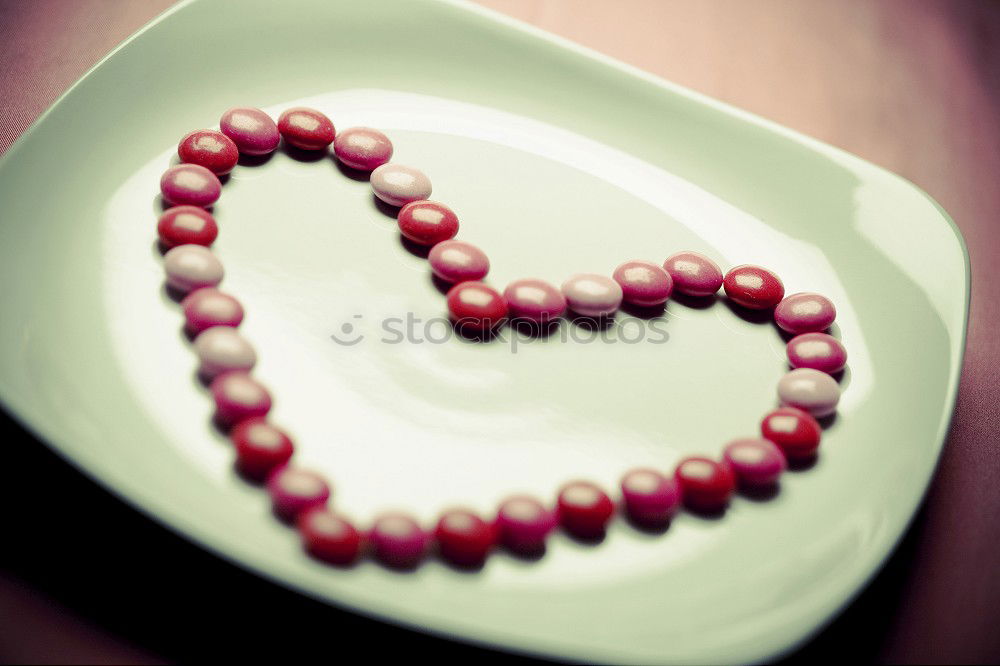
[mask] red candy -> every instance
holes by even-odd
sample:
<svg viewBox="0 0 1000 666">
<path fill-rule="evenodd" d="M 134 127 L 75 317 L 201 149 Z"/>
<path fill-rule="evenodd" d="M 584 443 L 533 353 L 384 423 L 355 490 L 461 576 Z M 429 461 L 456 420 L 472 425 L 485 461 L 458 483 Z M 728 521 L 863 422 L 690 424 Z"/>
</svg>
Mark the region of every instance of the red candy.
<svg viewBox="0 0 1000 666">
<path fill-rule="evenodd" d="M 562 526 L 570 533 L 583 538 L 592 538 L 601 536 L 614 512 L 614 504 L 605 492 L 593 483 L 582 481 L 567 483 L 559 492 L 557 503 L 557 515 Z"/>
<path fill-rule="evenodd" d="M 218 176 L 231 172 L 238 162 L 239 156 L 239 151 L 232 139 L 219 131 L 205 129 L 193 131 L 185 136 L 178 145 L 178 154 L 182 162 L 196 164 L 206 168 Z"/>
<path fill-rule="evenodd" d="M 447 303 L 452 321 L 460 328 L 476 331 L 486 331 L 494 328 L 504 321 L 508 313 L 508 308 L 505 298 L 494 289 L 480 282 L 463 282 L 452 287 L 447 296 Z"/>
<path fill-rule="evenodd" d="M 761 431 L 762 437 L 775 443 L 789 460 L 799 460 L 808 459 L 815 455 L 820 443 L 822 431 L 820 425 L 812 415 L 800 409 L 789 407 L 781 407 L 767 414 L 761 422 Z"/>
<path fill-rule="evenodd" d="M 662 474 L 653 469 L 634 469 L 625 474 L 621 482 L 622 494 L 626 511 L 633 520 L 643 525 L 660 525 L 670 520 L 676 512 L 681 501 L 681 489 L 676 479 Z"/>
<path fill-rule="evenodd" d="M 752 488 L 766 488 L 776 483 L 786 468 L 786 461 L 784 455 L 774 443 L 766 439 L 756 439 L 746 438 L 732 441 L 725 448 L 723 452 L 723 459 L 734 473 L 742 486 Z"/>
<path fill-rule="evenodd" d="M 321 150 L 333 143 L 335 136 L 335 127 L 329 118 L 317 110 L 301 107 L 296 107 L 283 112 L 279 118 L 277 126 L 280 133 L 287 143 L 302 150 Z"/>
<path fill-rule="evenodd" d="M 460 509 L 444 512 L 437 525 L 434 534 L 440 553 L 444 558 L 457 565 L 471 567 L 478 566 L 484 562 L 495 541 L 495 531 L 494 527 L 472 512 Z"/>
<path fill-rule="evenodd" d="M 429 543 L 428 536 L 414 519 L 404 514 L 388 513 L 376 519 L 369 536 L 373 552 L 376 558 L 388 566 L 405 569 L 415 567 L 426 554 Z"/>
<path fill-rule="evenodd" d="M 293 454 L 294 448 L 291 440 L 284 432 L 268 423 L 261 417 L 243 421 L 237 424 L 230 433 L 230 437 L 235 447 L 237 458 L 237 467 L 248 478 L 258 481 L 263 481 L 276 468 L 287 463 Z"/>
<path fill-rule="evenodd" d="M 218 227 L 212 215 L 202 208 L 191 205 L 181 205 L 169 208 L 160 216 L 157 227 L 158 234 L 161 241 L 166 247 L 188 244 L 211 246 L 218 234 Z"/>
<path fill-rule="evenodd" d="M 235 371 L 218 376 L 209 386 L 216 405 L 216 420 L 224 427 L 230 427 L 243 420 L 266 416 L 272 405 L 271 396 L 265 388 L 246 373 Z"/>
<path fill-rule="evenodd" d="M 536 554 L 544 550 L 546 538 L 555 526 L 555 516 L 536 499 L 526 496 L 514 496 L 502 502 L 499 508 L 496 523 L 499 540 L 509 549 L 520 554 Z"/>
<path fill-rule="evenodd" d="M 798 293 L 785 297 L 774 310 L 774 318 L 777 325 L 786 332 L 794 334 L 825 331 L 831 326 L 836 317 L 836 309 L 830 300 L 821 295 L 813 293 Z"/>
<path fill-rule="evenodd" d="M 220 119 L 220 126 L 221 132 L 231 139 L 238 148 L 241 154 L 256 156 L 268 154 L 276 149 L 280 141 L 280 134 L 277 126 L 268 114 L 258 108 L 238 107 L 227 110 Z"/>
<path fill-rule="evenodd" d="M 727 466 L 710 459 L 702 457 L 690 457 L 681 461 L 676 468 L 675 476 L 681 488 L 685 504 L 696 511 L 711 512 L 722 510 L 728 503 L 735 489 L 736 480 L 733 471 Z"/>
<path fill-rule="evenodd" d="M 289 466 L 276 469 L 268 478 L 267 489 L 271 496 L 275 514 L 284 521 L 292 522 L 306 510 L 325 505 L 330 496 L 330 488 L 322 477 L 314 472 Z"/>
<path fill-rule="evenodd" d="M 420 245 L 431 246 L 454 237 L 457 233 L 459 228 L 459 220 L 453 211 L 445 205 L 433 201 L 421 200 L 408 203 L 400 209 L 397 218 L 399 228 L 402 235 L 408 239 Z"/>
<path fill-rule="evenodd" d="M 730 270 L 724 278 L 723 285 L 727 296 L 736 303 L 749 309 L 761 310 L 775 307 L 782 299 L 784 295 L 784 288 L 780 279 L 772 272 L 759 266 L 749 265 L 741 265 Z"/>
<path fill-rule="evenodd" d="M 212 287 L 205 287 L 196 290 L 187 295 L 181 303 L 186 320 L 186 330 L 194 335 L 214 326 L 224 326 L 237 327 L 243 321 L 244 311 L 240 304 L 235 298 Z"/>
<path fill-rule="evenodd" d="M 302 512 L 297 521 L 297 527 L 301 536 L 304 549 L 312 556 L 322 561 L 339 566 L 347 566 L 356 561 L 361 551 L 362 541 L 361 535 L 351 523 L 324 507 L 315 507 Z"/>
</svg>

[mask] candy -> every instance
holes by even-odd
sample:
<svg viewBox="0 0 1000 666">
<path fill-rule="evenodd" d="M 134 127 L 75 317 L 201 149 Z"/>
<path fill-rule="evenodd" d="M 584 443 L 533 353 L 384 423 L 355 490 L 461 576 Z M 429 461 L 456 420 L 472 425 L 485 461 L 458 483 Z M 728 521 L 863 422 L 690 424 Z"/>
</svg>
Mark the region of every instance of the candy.
<svg viewBox="0 0 1000 666">
<path fill-rule="evenodd" d="M 512 551 L 523 554 L 536 554 L 544 550 L 546 538 L 556 525 L 554 514 L 533 498 L 526 496 L 514 496 L 502 502 L 499 508 L 496 523 L 499 541 Z"/>
<path fill-rule="evenodd" d="M 190 205 L 183 205 L 170 208 L 161 215 L 158 221 L 157 230 L 161 243 L 168 248 L 186 244 L 193 244 L 205 246 L 210 246 L 216 238 L 218 233 L 218 227 L 212 215 L 202 208 Z"/>
<path fill-rule="evenodd" d="M 729 443 L 723 450 L 723 461 L 732 469 L 740 483 L 744 486 L 752 488 L 766 487 L 775 484 L 786 468 L 785 458 L 780 449 L 772 442 L 766 439 L 738 439 Z"/>
<path fill-rule="evenodd" d="M 297 527 L 301 537 L 304 549 L 313 557 L 322 561 L 339 566 L 347 566 L 356 561 L 361 551 L 362 537 L 356 528 L 344 518 L 335 514 L 325 507 L 317 506 L 302 512 L 297 521 Z"/>
<path fill-rule="evenodd" d="M 413 201 L 428 199 L 432 191 L 431 183 L 428 177 L 422 172 L 415 168 L 393 163 L 388 163 L 378 167 L 371 173 L 370 181 L 373 192 L 377 197 L 390 206 L 402 206 Z"/>
<path fill-rule="evenodd" d="M 271 117 L 262 110 L 255 108 L 238 107 L 227 110 L 220 119 L 220 130 L 233 141 L 241 154 L 253 156 L 268 154 L 276 149 L 280 141 L 280 134 L 277 126 Z"/>
<path fill-rule="evenodd" d="M 804 460 L 814 456 L 821 440 L 821 427 L 814 417 L 807 412 L 796 408 L 788 407 L 782 407 L 767 414 L 761 422 L 761 433 L 762 437 L 775 443 L 789 460 Z"/>
<path fill-rule="evenodd" d="M 273 508 L 276 515 L 283 520 L 291 522 L 308 509 L 325 505 L 329 499 L 331 493 L 328 484 L 320 475 L 312 471 L 289 466 L 285 466 L 276 469 L 267 479 L 267 489 L 271 496 Z"/>
<path fill-rule="evenodd" d="M 174 247 L 164 254 L 164 268 L 168 285 L 175 289 L 184 293 L 204 287 L 214 287 L 222 280 L 224 273 L 223 265 L 212 252 L 203 246 L 188 244 Z"/>
<path fill-rule="evenodd" d="M 383 563 L 392 567 L 406 569 L 415 567 L 426 554 L 429 543 L 428 536 L 414 519 L 404 514 L 396 513 L 387 513 L 376 519 L 369 536 L 374 556 Z"/>
<path fill-rule="evenodd" d="M 225 326 L 238 327 L 244 318 L 244 310 L 238 301 L 231 296 L 210 287 L 194 290 L 185 297 L 181 304 L 186 320 L 186 330 L 195 335 L 209 328 L 216 326 Z"/>
<path fill-rule="evenodd" d="M 569 308 L 581 315 L 589 317 L 600 317 L 612 315 L 621 304 L 623 296 L 622 287 L 612 279 L 598 274 L 576 274 L 564 282 L 561 289 Z"/>
<path fill-rule="evenodd" d="M 456 240 L 446 240 L 435 245 L 431 250 L 428 256 L 429 263 L 434 274 L 443 281 L 453 283 L 480 280 L 487 275 L 490 265 L 488 258 L 484 252 L 472 244 Z"/>
<path fill-rule="evenodd" d="M 665 260 L 663 267 L 672 278 L 674 289 L 679 293 L 695 297 L 706 297 L 716 293 L 723 283 L 723 275 L 717 264 L 707 257 L 699 253 L 686 251 L 673 254 Z"/>
<path fill-rule="evenodd" d="M 652 307 L 661 305 L 667 301 L 673 291 L 673 278 L 662 268 L 648 261 L 630 261 L 620 265 L 613 273 L 613 279 L 621 286 L 623 294 L 623 301 L 641 307 Z"/>
<path fill-rule="evenodd" d="M 733 268 L 726 274 L 723 283 L 727 296 L 734 302 L 748 309 L 760 310 L 774 307 L 783 299 L 784 289 L 782 282 L 773 272 L 758 266 L 746 264 Z"/>
<path fill-rule="evenodd" d="M 234 445 L 237 457 L 237 467 L 244 476 L 257 481 L 263 481 L 272 471 L 288 462 L 294 451 L 293 443 L 286 433 L 267 422 L 264 418 L 253 418 L 239 422 L 230 433 L 230 438 Z"/>
<path fill-rule="evenodd" d="M 464 509 L 454 509 L 444 513 L 438 521 L 434 534 L 441 557 L 459 566 L 474 567 L 483 563 L 494 544 L 496 535 L 494 527 L 472 512 Z"/>
<path fill-rule="evenodd" d="M 211 379 L 222 373 L 235 370 L 247 372 L 256 364 L 257 357 L 254 349 L 234 327 L 219 326 L 205 330 L 196 337 L 193 345 L 200 362 L 199 373 L 204 378 Z"/>
<path fill-rule="evenodd" d="M 778 395 L 783 405 L 800 408 L 819 418 L 832 414 L 836 410 L 840 395 L 840 390 L 836 381 L 826 373 L 810 368 L 799 368 L 786 373 L 778 382 Z"/>
<path fill-rule="evenodd" d="M 727 466 L 710 459 L 701 457 L 690 457 L 681 461 L 676 468 L 675 477 L 681 488 L 684 502 L 688 507 L 701 512 L 714 512 L 722 510 L 728 503 L 735 489 L 735 477 L 733 471 Z"/>
<path fill-rule="evenodd" d="M 402 207 L 398 213 L 397 220 L 401 234 L 406 238 L 420 245 L 432 246 L 452 238 L 457 234 L 459 227 L 459 222 L 457 217 L 451 209 L 444 205 L 436 202 L 420 200 L 409 203 Z"/>
<path fill-rule="evenodd" d="M 251 418 L 264 417 L 269 411 L 272 405 L 271 396 L 263 386 L 246 373 L 237 371 L 220 375 L 213 380 L 209 387 L 216 405 L 216 420 L 223 427 L 230 427 L 241 421 Z"/>
<path fill-rule="evenodd" d="M 334 141 L 336 132 L 333 124 L 327 116 L 316 110 L 303 107 L 296 107 L 285 111 L 280 115 L 277 125 L 279 132 L 287 143 L 299 149 L 312 151 L 324 149 Z"/>
<path fill-rule="evenodd" d="M 847 352 L 843 345 L 835 338 L 827 334 L 814 332 L 799 334 L 786 344 L 786 351 L 789 362 L 793 368 L 811 368 L 830 374 L 840 371 L 845 367 L 847 360 Z"/>
<path fill-rule="evenodd" d="M 178 164 L 168 169 L 162 176 L 160 182 L 161 193 L 165 201 L 173 205 L 189 205 L 203 207 L 208 207 L 215 203 L 221 194 L 221 183 L 216 175 L 206 168 L 196 164 Z"/>
<path fill-rule="evenodd" d="M 614 505 L 606 493 L 593 483 L 582 481 L 575 481 L 564 485 L 559 492 L 557 502 L 557 513 L 560 524 L 570 533 L 583 538 L 596 538 L 603 534 L 610 519 L 614 512 Z"/>
<path fill-rule="evenodd" d="M 204 129 L 191 132 L 182 138 L 178 146 L 178 156 L 182 162 L 203 166 L 218 176 L 231 172 L 238 162 L 239 151 L 235 143 L 223 133 L 213 130 Z"/>
<path fill-rule="evenodd" d="M 825 331 L 831 326 L 836 317 L 836 310 L 832 302 L 819 294 L 811 293 L 796 293 L 786 297 L 775 307 L 774 316 L 776 324 L 783 330 L 789 333 L 796 334 Z"/>
<path fill-rule="evenodd" d="M 511 318 L 539 323 L 548 323 L 560 317 L 565 311 L 567 307 L 567 302 L 561 291 L 552 285 L 544 281 L 536 279 L 522 279 L 510 283 L 504 291 L 503 295 L 508 305 L 509 314 Z"/>
<path fill-rule="evenodd" d="M 681 502 L 681 490 L 676 478 L 664 475 L 652 469 L 641 468 L 627 472 L 620 482 L 625 510 L 634 521 L 643 525 L 662 525 L 674 516 Z"/>
<path fill-rule="evenodd" d="M 447 303 L 451 320 L 460 328 L 473 331 L 486 331 L 494 328 L 501 324 L 506 318 L 508 311 L 505 299 L 494 289 L 480 282 L 463 282 L 450 289 L 447 295 Z"/>
<path fill-rule="evenodd" d="M 343 131 L 338 134 L 334 142 L 334 149 L 337 158 L 348 167 L 364 171 L 371 171 L 389 162 L 393 153 L 393 145 L 386 135 L 375 129 L 363 127 L 355 127 Z"/>
</svg>

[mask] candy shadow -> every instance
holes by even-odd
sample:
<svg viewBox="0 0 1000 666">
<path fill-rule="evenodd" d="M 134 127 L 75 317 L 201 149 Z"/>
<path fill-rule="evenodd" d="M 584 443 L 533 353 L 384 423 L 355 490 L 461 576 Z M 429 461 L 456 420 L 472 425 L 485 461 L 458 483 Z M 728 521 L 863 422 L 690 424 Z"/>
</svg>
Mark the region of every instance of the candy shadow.
<svg viewBox="0 0 1000 666">
<path fill-rule="evenodd" d="M 666 312 L 666 303 L 654 306 L 642 306 L 624 303 L 620 306 L 620 310 L 624 313 L 637 318 L 648 320 L 662 318 Z"/>
<path fill-rule="evenodd" d="M 526 319 L 514 319 L 510 320 L 509 324 L 512 330 L 531 339 L 546 339 L 555 333 L 558 329 L 562 320 L 557 318 L 543 322 L 538 322 Z"/>
<path fill-rule="evenodd" d="M 322 160 L 329 156 L 327 149 L 313 150 L 305 150 L 291 145 L 283 140 L 279 151 L 298 162 L 309 163 L 314 163 Z"/>
<path fill-rule="evenodd" d="M 161 294 L 171 301 L 177 304 L 181 303 L 187 294 L 188 293 L 179 290 L 165 282 L 164 283 L 161 290 Z"/>
<path fill-rule="evenodd" d="M 773 309 L 755 310 L 743 307 L 739 305 L 727 298 L 721 300 L 729 310 L 735 315 L 746 322 L 757 325 L 769 324 L 773 324 Z"/>
<path fill-rule="evenodd" d="M 398 238 L 400 244 L 407 252 L 416 257 L 423 259 L 427 259 L 431 250 L 431 247 L 419 244 L 407 238 L 399 233 Z"/>
<path fill-rule="evenodd" d="M 688 308 L 702 310 L 712 307 L 719 299 L 715 294 L 707 296 L 693 296 L 675 292 L 671 296 L 670 300 Z"/>
<path fill-rule="evenodd" d="M 624 518 L 626 523 L 635 530 L 649 536 L 661 536 L 667 532 L 672 522 L 672 518 L 667 518 L 659 521 L 639 520 L 629 515 L 625 515 Z"/>
<path fill-rule="evenodd" d="M 352 180 L 359 182 L 368 182 L 370 179 L 370 172 L 353 168 L 345 165 L 338 159 L 334 155 L 330 155 L 332 161 L 343 176 Z"/>
<path fill-rule="evenodd" d="M 527 563 L 532 563 L 537 562 L 543 558 L 547 552 L 547 546 L 543 543 L 538 549 L 514 549 L 506 547 L 502 547 L 500 551 L 516 560 Z"/>
<path fill-rule="evenodd" d="M 501 330 L 505 327 L 502 324 L 490 329 L 482 331 L 474 329 L 465 328 L 452 321 L 452 330 L 456 333 L 456 338 L 460 341 L 475 344 L 492 344 L 502 339 L 501 334 Z"/>
<path fill-rule="evenodd" d="M 788 459 L 788 470 L 792 472 L 797 473 L 808 471 L 816 467 L 820 457 L 818 453 L 817 453 L 805 458 Z"/>
<path fill-rule="evenodd" d="M 602 530 L 598 533 L 592 534 L 578 534 L 565 529 L 562 532 L 572 541 L 580 545 L 591 547 L 599 546 L 601 544 L 607 539 L 607 530 Z"/>
<path fill-rule="evenodd" d="M 272 151 L 263 155 L 250 155 L 240 154 L 237 164 L 244 167 L 258 167 L 267 164 L 273 157 L 277 151 Z"/>
<path fill-rule="evenodd" d="M 455 284 L 444 280 L 432 273 L 430 273 L 430 279 L 433 285 L 442 295 L 446 295 Z"/>
<path fill-rule="evenodd" d="M 684 506 L 685 510 L 691 515 L 706 521 L 719 521 L 723 519 L 728 509 L 728 504 L 722 508 L 712 509 L 701 508 L 689 505 Z"/>
<path fill-rule="evenodd" d="M 394 220 L 398 217 L 399 207 L 388 204 L 380 199 L 372 192 L 371 198 L 374 206 L 378 211 Z"/>
<path fill-rule="evenodd" d="M 591 331 L 606 331 L 613 327 L 615 322 L 615 318 L 614 314 L 596 317 L 581 314 L 574 311 L 569 311 L 567 317 L 570 322 L 584 330 Z"/>
<path fill-rule="evenodd" d="M 485 567 L 486 559 L 472 563 L 464 564 L 451 561 L 444 557 L 439 552 L 434 558 L 450 570 L 464 574 L 475 574 L 481 572 Z"/>
<path fill-rule="evenodd" d="M 781 490 L 780 483 L 776 482 L 765 486 L 745 486 L 741 484 L 739 488 L 739 494 L 743 497 L 751 501 L 760 503 L 772 500 L 780 494 Z"/>
</svg>

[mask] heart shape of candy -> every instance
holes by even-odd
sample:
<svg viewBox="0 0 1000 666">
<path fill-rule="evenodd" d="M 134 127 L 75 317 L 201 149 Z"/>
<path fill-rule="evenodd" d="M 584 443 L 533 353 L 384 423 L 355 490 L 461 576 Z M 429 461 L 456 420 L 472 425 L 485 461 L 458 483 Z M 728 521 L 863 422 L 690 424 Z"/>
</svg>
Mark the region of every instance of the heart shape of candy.
<svg viewBox="0 0 1000 666">
<path fill-rule="evenodd" d="M 397 219 L 402 237 L 427 248 L 432 273 L 442 282 L 454 284 L 447 294 L 448 311 L 457 328 L 483 332 L 496 329 L 510 319 L 538 323 L 555 322 L 568 310 L 592 319 L 611 316 L 623 302 L 640 308 L 661 306 L 675 291 L 691 298 L 709 298 L 723 286 L 730 301 L 750 310 L 774 310 L 775 323 L 786 332 L 801 334 L 789 342 L 788 353 L 793 370 L 779 383 L 779 396 L 786 406 L 765 417 L 760 438 L 737 440 L 726 447 L 721 459 L 691 458 L 681 462 L 673 476 L 642 468 L 626 474 L 621 483 L 621 506 L 633 520 L 646 524 L 666 522 L 682 502 L 694 510 L 713 512 L 725 506 L 737 484 L 756 487 L 772 485 L 788 461 L 814 456 L 821 430 L 814 419 L 834 411 L 840 391 L 830 374 L 843 368 L 847 353 L 836 339 L 824 333 L 836 316 L 831 302 L 816 294 L 796 294 L 785 298 L 783 284 L 773 273 L 757 266 L 741 265 L 724 274 L 710 259 L 694 252 L 675 253 L 662 264 L 634 260 L 619 266 L 611 277 L 594 274 L 573 275 L 559 288 L 537 279 L 516 280 L 501 294 L 481 281 L 490 271 L 486 254 L 469 243 L 456 239 L 459 217 L 446 205 L 429 200 L 431 183 L 419 170 L 389 162 L 393 151 L 387 136 L 369 128 L 355 128 L 336 134 L 332 122 L 316 110 L 297 108 L 284 113 L 277 124 L 257 109 L 233 109 L 222 117 L 222 133 L 204 129 L 186 136 L 178 150 L 185 162 L 168 170 L 161 181 L 161 194 L 173 206 L 163 214 L 158 227 L 169 286 L 187 295 L 182 304 L 204 377 L 211 381 L 219 423 L 230 429 L 241 467 L 249 478 L 266 478 L 279 518 L 297 522 L 307 550 L 321 559 L 339 564 L 357 557 L 363 541 L 344 518 L 325 509 L 330 488 L 310 472 L 288 465 L 290 438 L 265 420 L 272 398 L 249 374 L 256 361 L 254 351 L 236 330 L 244 314 L 238 300 L 216 289 L 225 271 L 210 249 L 218 228 L 205 208 L 214 204 L 223 188 L 216 175 L 229 172 L 232 144 L 245 154 L 260 155 L 274 149 L 282 139 L 299 150 L 324 150 L 333 142 L 335 155 L 347 167 L 369 171 L 374 195 L 390 206 L 399 207 Z M 466 564 L 480 561 L 497 541 L 520 551 L 537 549 L 555 524 L 584 539 L 600 535 L 613 514 L 615 504 L 603 490 L 586 482 L 573 482 L 561 488 L 554 510 L 525 497 L 510 499 L 489 523 L 464 511 L 446 513 L 431 533 L 403 515 L 376 520 L 366 539 L 376 557 L 394 566 L 414 566 L 434 543 L 449 561 Z"/>
</svg>

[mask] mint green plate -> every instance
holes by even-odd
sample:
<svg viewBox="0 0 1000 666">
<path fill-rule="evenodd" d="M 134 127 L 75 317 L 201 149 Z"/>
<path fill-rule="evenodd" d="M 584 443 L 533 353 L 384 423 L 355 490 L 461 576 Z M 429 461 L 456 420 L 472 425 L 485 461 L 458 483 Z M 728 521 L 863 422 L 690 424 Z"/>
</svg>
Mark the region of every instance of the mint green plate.
<svg viewBox="0 0 1000 666">
<path fill-rule="evenodd" d="M 0 339 L 0 392 L 7 407 L 67 459 L 142 511 L 238 565 L 332 604 L 456 638 L 570 659 L 624 662 L 729 662 L 768 659 L 802 641 L 842 608 L 884 561 L 912 516 L 932 475 L 953 406 L 963 347 L 968 295 L 967 259 L 959 233 L 935 203 L 908 182 L 843 152 L 482 10 L 449 2 L 291 2 L 184 2 L 129 40 L 73 87 L 0 162 L 0 279 L 6 287 Z M 722 521 L 681 515 L 663 535 L 642 534 L 618 520 L 602 545 L 582 545 L 558 535 L 538 563 L 497 554 L 480 573 L 461 573 L 432 560 L 413 573 L 395 573 L 368 562 L 342 572 L 304 557 L 294 533 L 270 517 L 266 495 L 233 476 L 230 446 L 208 423 L 212 409 L 181 328 L 179 308 L 163 293 L 161 260 L 153 245 L 158 179 L 184 132 L 213 124 L 229 105 L 256 105 L 276 113 L 292 104 L 316 105 L 342 128 L 362 123 L 386 129 L 396 144 L 396 160 L 422 167 L 434 181 L 434 196 L 460 213 L 463 237 L 490 252 L 493 284 L 532 275 L 558 282 L 576 271 L 610 272 L 621 260 L 662 259 L 681 248 L 704 251 L 723 264 L 760 263 L 778 271 L 790 291 L 815 290 L 829 295 L 840 309 L 837 328 L 851 355 L 842 404 L 815 468 L 787 475 L 779 495 L 767 503 L 738 497 Z M 365 525 L 378 511 L 404 507 L 428 522 L 453 503 L 489 512 L 504 495 L 523 491 L 551 498 L 560 482 L 583 476 L 613 488 L 624 470 L 642 464 L 668 469 L 685 453 L 716 454 L 728 439 L 753 435 L 785 367 L 780 339 L 771 325 L 745 321 L 721 302 L 704 310 L 673 303 L 652 322 L 625 318 L 601 340 L 569 324 L 547 340 L 475 344 L 445 337 L 443 298 L 429 278 L 425 262 L 402 247 L 393 220 L 373 204 L 366 182 L 346 178 L 329 158 L 307 164 L 281 152 L 262 165 L 238 167 L 215 210 L 222 230 L 216 248 L 228 271 L 223 285 L 249 309 L 244 330 L 261 354 L 257 373 L 276 393 L 274 420 L 294 433 L 301 461 L 333 479 L 336 506 Z M 411 340 L 393 344 L 394 334 L 412 312 Z"/>
</svg>

